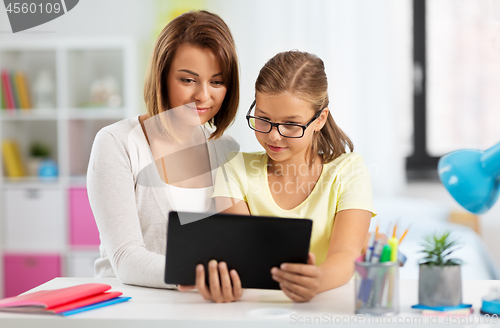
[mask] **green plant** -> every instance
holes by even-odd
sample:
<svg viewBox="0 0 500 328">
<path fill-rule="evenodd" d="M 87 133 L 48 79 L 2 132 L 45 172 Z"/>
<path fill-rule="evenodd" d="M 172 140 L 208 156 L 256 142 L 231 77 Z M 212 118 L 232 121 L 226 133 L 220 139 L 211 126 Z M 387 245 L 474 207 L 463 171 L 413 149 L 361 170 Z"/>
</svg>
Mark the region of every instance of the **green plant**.
<svg viewBox="0 0 500 328">
<path fill-rule="evenodd" d="M 44 158 L 49 157 L 50 153 L 50 146 L 40 142 L 35 142 L 31 144 L 30 149 L 30 155 L 33 157 L 42 157 Z"/>
<path fill-rule="evenodd" d="M 424 243 L 420 244 L 425 248 L 421 252 L 427 255 L 419 261 L 420 264 L 427 265 L 445 266 L 446 265 L 459 265 L 463 262 L 459 259 L 453 258 L 448 258 L 452 252 L 458 249 L 461 245 L 457 241 L 450 238 L 450 231 L 447 231 L 442 234 L 435 233 L 426 237 Z"/>
</svg>

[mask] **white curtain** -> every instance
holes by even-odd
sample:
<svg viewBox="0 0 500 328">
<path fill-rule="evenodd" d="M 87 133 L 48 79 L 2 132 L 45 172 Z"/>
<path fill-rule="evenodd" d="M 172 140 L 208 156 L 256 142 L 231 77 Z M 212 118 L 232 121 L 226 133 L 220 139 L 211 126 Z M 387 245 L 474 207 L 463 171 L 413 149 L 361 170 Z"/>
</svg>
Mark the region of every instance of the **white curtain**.
<svg viewBox="0 0 500 328">
<path fill-rule="evenodd" d="M 399 193 L 405 182 L 404 157 L 408 155 L 411 131 L 411 0 L 314 0 L 310 1 L 296 0 L 262 0 L 250 1 L 210 0 L 208 4 L 209 9 L 220 15 L 227 23 L 233 32 L 241 65 L 241 102 L 237 120 L 229 132 L 240 144 L 245 152 L 262 150 L 250 129 L 246 127 L 245 114 L 254 97 L 254 82 L 262 65 L 277 52 L 295 49 L 314 53 L 324 60 L 329 81 L 330 109 L 335 120 L 354 142 L 355 150 L 363 156 L 370 170 L 375 196 L 390 196 Z"/>
</svg>

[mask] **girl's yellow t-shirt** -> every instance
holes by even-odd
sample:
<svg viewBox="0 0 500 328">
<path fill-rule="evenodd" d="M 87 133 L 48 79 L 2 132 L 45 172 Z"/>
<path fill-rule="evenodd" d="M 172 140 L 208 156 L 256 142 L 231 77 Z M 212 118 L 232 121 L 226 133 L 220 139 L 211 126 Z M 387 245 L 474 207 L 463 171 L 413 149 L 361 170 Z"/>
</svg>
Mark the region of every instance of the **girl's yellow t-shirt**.
<svg viewBox="0 0 500 328">
<path fill-rule="evenodd" d="M 321 173 L 312 191 L 304 201 L 293 209 L 285 210 L 279 207 L 273 199 L 267 177 L 267 170 L 268 156 L 264 151 L 255 153 L 236 153 L 230 161 L 219 168 L 216 177 L 213 197 L 229 197 L 245 201 L 248 205 L 251 214 L 256 215 L 295 218 L 307 218 L 313 221 L 310 249 L 316 256 L 316 265 L 320 265 L 325 261 L 329 246 L 335 215 L 339 211 L 349 209 L 360 209 L 372 212 L 372 217 L 376 215 L 373 205 L 372 189 L 369 173 L 362 157 L 356 153 L 349 153 L 341 155 L 333 161 L 324 165 Z M 282 167 L 283 170 L 288 170 L 288 174 L 305 174 L 308 168 L 304 163 L 304 167 Z M 288 185 L 273 184 L 273 192 L 293 192 Z M 294 188 L 308 188 L 300 185 Z"/>
</svg>

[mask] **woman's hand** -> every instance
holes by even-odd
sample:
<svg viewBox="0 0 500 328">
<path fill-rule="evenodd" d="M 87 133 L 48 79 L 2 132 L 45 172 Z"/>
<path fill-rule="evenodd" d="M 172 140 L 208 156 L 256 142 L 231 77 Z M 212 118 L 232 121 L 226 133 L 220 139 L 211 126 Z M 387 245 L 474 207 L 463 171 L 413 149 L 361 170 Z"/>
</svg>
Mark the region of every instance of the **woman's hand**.
<svg viewBox="0 0 500 328">
<path fill-rule="evenodd" d="M 272 278 L 280 284 L 280 287 L 289 298 L 296 302 L 306 302 L 313 298 L 319 292 L 321 271 L 315 264 L 315 256 L 313 253 L 309 253 L 308 264 L 283 263 L 279 269 L 275 267 L 271 269 Z"/>
<path fill-rule="evenodd" d="M 218 262 L 212 259 L 208 264 L 209 286 L 206 285 L 205 280 L 205 273 L 203 264 L 198 264 L 196 268 L 196 286 L 186 286 L 180 285 L 178 289 L 181 291 L 188 291 L 196 288 L 205 300 L 211 300 L 217 303 L 233 302 L 239 300 L 242 296 L 243 291 L 240 279 L 237 273 L 234 269 L 229 272 L 227 265 L 225 262 L 216 263 Z"/>
</svg>

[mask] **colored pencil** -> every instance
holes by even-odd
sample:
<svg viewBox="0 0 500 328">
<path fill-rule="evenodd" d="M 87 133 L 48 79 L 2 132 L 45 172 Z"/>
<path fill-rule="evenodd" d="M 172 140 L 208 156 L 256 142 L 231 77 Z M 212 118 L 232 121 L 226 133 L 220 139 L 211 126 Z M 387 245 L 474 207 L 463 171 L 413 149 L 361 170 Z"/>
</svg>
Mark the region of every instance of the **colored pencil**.
<svg viewBox="0 0 500 328">
<path fill-rule="evenodd" d="M 411 223 L 406 230 L 405 230 L 403 234 L 399 240 L 399 244 L 401 244 L 401 243 L 409 230 L 410 226 L 411 228 Z"/>
</svg>

